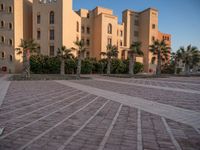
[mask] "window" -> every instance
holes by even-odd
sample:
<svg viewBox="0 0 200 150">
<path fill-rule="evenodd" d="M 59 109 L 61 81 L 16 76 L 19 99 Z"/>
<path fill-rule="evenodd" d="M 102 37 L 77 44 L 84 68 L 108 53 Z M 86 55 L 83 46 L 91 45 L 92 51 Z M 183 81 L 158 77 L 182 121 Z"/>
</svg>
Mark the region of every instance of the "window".
<svg viewBox="0 0 200 150">
<path fill-rule="evenodd" d="M 112 39 L 110 38 L 108 38 L 108 43 L 106 44 L 111 45 L 112 45 Z"/>
<path fill-rule="evenodd" d="M 12 27 L 12 23 L 9 23 L 9 28 L 10 30 L 14 27 Z"/>
<path fill-rule="evenodd" d="M 5 57 L 5 52 L 2 52 L 1 54 L 1 58 L 4 59 Z"/>
<path fill-rule="evenodd" d="M 87 18 L 91 17 L 90 16 L 89 12 L 87 15 Z"/>
<path fill-rule="evenodd" d="M 1 42 L 4 43 L 5 41 L 5 39 L 2 35 L 1 37 Z"/>
<path fill-rule="evenodd" d="M 119 34 L 119 30 L 117 30 L 117 37 Z"/>
<path fill-rule="evenodd" d="M 76 37 L 76 41 L 79 41 L 79 37 Z"/>
<path fill-rule="evenodd" d="M 84 45 L 85 41 L 85 40 L 82 38 L 81 40 Z"/>
<path fill-rule="evenodd" d="M 90 52 L 88 50 L 86 53 L 86 57 L 89 58 L 90 54 Z"/>
<path fill-rule="evenodd" d="M 50 40 L 54 40 L 54 29 L 50 29 Z"/>
<path fill-rule="evenodd" d="M 121 40 L 120 42 L 120 46 L 123 46 L 123 42 Z"/>
<path fill-rule="evenodd" d="M 121 29 L 120 34 L 121 38 L 123 35 L 123 31 Z"/>
<path fill-rule="evenodd" d="M 82 33 L 86 32 L 85 31 L 85 27 L 83 25 L 81 28 Z"/>
<path fill-rule="evenodd" d="M 134 26 L 139 26 L 139 20 L 135 20 L 134 24 L 136 25 Z"/>
<path fill-rule="evenodd" d="M 91 45 L 90 44 L 90 40 L 88 38 L 86 42 L 87 46 Z"/>
<path fill-rule="evenodd" d="M 8 11 L 10 13 L 12 13 L 12 8 L 13 7 L 9 6 Z"/>
<path fill-rule="evenodd" d="M 4 4 L 1 4 L 0 8 L 2 8 L 0 10 L 3 11 L 4 9 Z"/>
<path fill-rule="evenodd" d="M 52 10 L 50 13 L 50 24 L 54 24 L 54 12 Z"/>
<path fill-rule="evenodd" d="M 41 52 L 41 48 L 39 44 L 38 49 L 39 54 Z"/>
<path fill-rule="evenodd" d="M 156 27 L 156 25 L 154 24 L 152 24 L 152 29 L 155 29 Z"/>
<path fill-rule="evenodd" d="M 138 31 L 134 31 L 134 36 L 137 37 L 139 36 L 139 32 Z"/>
<path fill-rule="evenodd" d="M 76 31 L 79 32 L 79 22 L 77 22 L 76 25 Z"/>
<path fill-rule="evenodd" d="M 39 13 L 37 16 L 37 24 L 40 24 L 41 22 L 41 17 Z"/>
<path fill-rule="evenodd" d="M 1 21 L 1 28 L 4 28 L 5 23 L 3 22 L 5 21 Z"/>
<path fill-rule="evenodd" d="M 108 34 L 112 34 L 112 25 L 110 24 L 108 24 Z"/>
<path fill-rule="evenodd" d="M 39 29 L 37 32 L 37 40 L 40 40 L 41 36 L 41 33 Z"/>
<path fill-rule="evenodd" d="M 90 34 L 90 29 L 91 28 L 87 27 L 87 34 Z"/>
<path fill-rule="evenodd" d="M 54 46 L 52 44 L 50 47 L 50 56 L 54 56 Z"/>
<path fill-rule="evenodd" d="M 10 60 L 11 63 L 13 60 L 13 56 L 11 54 L 9 58 Z"/>
<path fill-rule="evenodd" d="M 152 41 L 155 41 L 155 37 L 153 35 L 152 37 Z"/>
<path fill-rule="evenodd" d="M 9 39 L 9 45 L 12 45 L 13 43 L 12 39 Z"/>
</svg>

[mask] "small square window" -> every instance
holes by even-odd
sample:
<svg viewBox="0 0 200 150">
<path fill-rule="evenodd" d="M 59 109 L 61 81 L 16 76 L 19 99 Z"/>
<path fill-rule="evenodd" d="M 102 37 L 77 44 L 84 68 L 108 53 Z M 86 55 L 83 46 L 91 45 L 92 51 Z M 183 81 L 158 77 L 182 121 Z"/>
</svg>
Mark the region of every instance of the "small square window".
<svg viewBox="0 0 200 150">
<path fill-rule="evenodd" d="M 90 44 L 90 40 L 88 38 L 86 42 L 87 46 L 91 45 Z"/>
<path fill-rule="evenodd" d="M 81 28 L 82 33 L 86 32 L 85 31 L 85 27 L 83 25 Z"/>
<path fill-rule="evenodd" d="M 152 29 L 155 29 L 156 27 L 156 25 L 154 24 L 152 24 Z"/>
<path fill-rule="evenodd" d="M 138 26 L 139 24 L 139 20 L 135 20 L 134 24 L 136 25 L 134 26 Z"/>
<path fill-rule="evenodd" d="M 137 37 L 139 36 L 139 32 L 138 31 L 134 31 L 134 36 Z"/>
<path fill-rule="evenodd" d="M 90 29 L 91 28 L 87 27 L 87 34 L 90 34 Z"/>
</svg>

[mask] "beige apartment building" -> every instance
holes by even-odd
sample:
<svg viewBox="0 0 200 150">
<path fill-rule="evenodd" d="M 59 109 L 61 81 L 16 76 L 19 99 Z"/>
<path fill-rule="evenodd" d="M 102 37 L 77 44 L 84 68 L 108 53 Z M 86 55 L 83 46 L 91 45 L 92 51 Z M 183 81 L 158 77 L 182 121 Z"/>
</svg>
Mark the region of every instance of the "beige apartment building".
<svg viewBox="0 0 200 150">
<path fill-rule="evenodd" d="M 3 57 L 0 60 L 0 64 L 1 70 L 5 70 L 5 66 L 10 72 L 17 72 L 17 64 L 21 64 L 21 59 L 15 54 L 14 50 L 19 44 L 21 39 L 33 38 L 40 46 L 40 52 L 44 55 L 55 56 L 58 48 L 59 48 L 63 45 L 69 48 L 74 47 L 74 41 L 79 40 L 83 40 L 87 49 L 87 56 L 99 59 L 101 59 L 100 53 L 106 51 L 106 46 L 110 44 L 118 46 L 119 53 L 118 57 L 121 59 L 127 59 L 127 50 L 133 42 L 138 41 L 142 43 L 142 49 L 144 53 L 144 57 L 137 57 L 137 61 L 144 63 L 145 68 L 145 72 L 155 72 L 156 64 L 152 64 L 151 60 L 152 56 L 148 49 L 153 40 L 158 39 L 166 39 L 170 47 L 171 44 L 171 35 L 159 32 L 158 25 L 158 10 L 151 8 L 147 9 L 141 12 L 136 12 L 132 10 L 123 10 L 121 23 L 119 23 L 118 17 L 114 15 L 112 10 L 106 8 L 98 7 L 92 10 L 81 9 L 75 12 L 72 7 L 72 0 L 34 0 L 30 1 L 26 0 L 0 0 L 0 5 L 4 5 L 6 12 L 0 11 L 0 20 L 8 23 L 13 22 L 13 30 L 8 30 L 5 28 L 0 28 L 0 37 L 6 37 L 8 41 L 4 44 L 0 46 L 0 51 Z M 12 14 L 7 12 L 10 6 L 16 8 L 12 10 Z M 13 44 L 9 46 L 9 39 L 13 39 Z M 12 55 L 12 62 L 8 60 L 10 55 Z M 22 25 L 18 26 L 20 21 Z M 13 36 L 8 36 L 10 34 Z M 29 15 L 32 14 L 32 17 Z"/>
<path fill-rule="evenodd" d="M 21 41 L 21 39 L 31 39 L 32 37 L 32 4 L 31 0 L 0 0 L 0 72 L 15 73 L 21 72 L 22 68 L 22 56 L 16 54 L 16 50 L 15 49 L 20 45 Z"/>
</svg>

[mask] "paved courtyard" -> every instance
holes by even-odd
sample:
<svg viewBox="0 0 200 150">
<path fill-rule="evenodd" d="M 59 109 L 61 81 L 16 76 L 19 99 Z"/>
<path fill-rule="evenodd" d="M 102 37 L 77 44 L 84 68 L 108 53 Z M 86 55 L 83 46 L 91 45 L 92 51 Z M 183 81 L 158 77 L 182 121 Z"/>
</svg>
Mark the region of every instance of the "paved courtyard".
<svg viewBox="0 0 200 150">
<path fill-rule="evenodd" d="M 179 78 L 175 77 L 171 78 L 151 79 L 110 78 L 101 76 L 92 76 L 93 80 L 67 81 L 6 81 L 6 76 L 0 76 L 0 128 L 4 128 L 2 135 L 0 135 L 0 150 L 95 150 L 200 150 L 200 77 Z"/>
</svg>

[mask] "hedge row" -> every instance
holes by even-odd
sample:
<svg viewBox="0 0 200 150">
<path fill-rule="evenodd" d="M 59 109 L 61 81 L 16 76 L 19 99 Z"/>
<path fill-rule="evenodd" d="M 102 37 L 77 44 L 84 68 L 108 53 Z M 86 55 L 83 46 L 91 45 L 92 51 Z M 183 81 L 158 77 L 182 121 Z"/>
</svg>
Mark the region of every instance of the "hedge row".
<svg viewBox="0 0 200 150">
<path fill-rule="evenodd" d="M 30 59 L 31 71 L 32 73 L 37 74 L 59 74 L 60 72 L 60 65 L 61 63 L 58 57 L 52 57 L 40 55 L 32 55 Z M 106 59 L 102 59 L 98 61 L 96 59 L 92 58 L 87 58 L 82 61 L 82 68 L 81 73 L 84 74 L 93 74 L 91 73 L 100 74 L 105 74 L 106 72 L 107 65 L 107 61 Z M 113 59 L 111 63 L 111 73 L 114 74 L 127 74 L 128 72 L 128 68 L 129 64 L 128 60 Z M 65 61 L 65 68 L 66 74 L 74 74 L 76 73 L 77 63 L 77 59 L 69 59 Z M 143 71 L 143 64 L 136 62 L 134 68 L 134 73 L 138 73 Z"/>
</svg>

